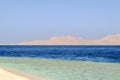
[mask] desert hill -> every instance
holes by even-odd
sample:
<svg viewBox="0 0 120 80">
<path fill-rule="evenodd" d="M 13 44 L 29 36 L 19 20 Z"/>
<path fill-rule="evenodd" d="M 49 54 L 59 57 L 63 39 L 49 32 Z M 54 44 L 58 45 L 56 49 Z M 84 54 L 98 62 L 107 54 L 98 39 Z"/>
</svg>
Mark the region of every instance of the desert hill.
<svg viewBox="0 0 120 80">
<path fill-rule="evenodd" d="M 73 36 L 59 36 L 53 37 L 47 40 L 36 40 L 27 42 L 23 42 L 19 44 L 26 45 L 120 45 L 120 34 L 111 34 L 113 35 L 109 35 L 100 39 L 94 40 L 87 40 Z"/>
</svg>

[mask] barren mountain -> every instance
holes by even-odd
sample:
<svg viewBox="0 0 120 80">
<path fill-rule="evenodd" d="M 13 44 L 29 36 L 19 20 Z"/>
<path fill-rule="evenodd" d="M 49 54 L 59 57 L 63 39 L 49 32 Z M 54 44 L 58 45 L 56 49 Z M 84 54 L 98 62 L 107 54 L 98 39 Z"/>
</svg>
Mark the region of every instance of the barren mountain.
<svg viewBox="0 0 120 80">
<path fill-rule="evenodd" d="M 113 35 L 109 35 L 101 39 L 95 40 L 93 41 L 95 45 L 96 44 L 107 44 L 110 45 L 108 44 L 113 45 L 120 45 L 120 34 L 113 34 L 115 35 L 111 34 Z"/>
<path fill-rule="evenodd" d="M 28 42 L 23 42 L 20 44 L 25 45 L 88 45 L 86 44 L 91 45 L 120 45 L 120 34 L 112 34 L 114 35 L 109 35 L 103 38 L 95 40 L 87 40 L 80 38 L 72 36 L 59 36 L 53 37 L 48 40 L 36 40 Z"/>
</svg>

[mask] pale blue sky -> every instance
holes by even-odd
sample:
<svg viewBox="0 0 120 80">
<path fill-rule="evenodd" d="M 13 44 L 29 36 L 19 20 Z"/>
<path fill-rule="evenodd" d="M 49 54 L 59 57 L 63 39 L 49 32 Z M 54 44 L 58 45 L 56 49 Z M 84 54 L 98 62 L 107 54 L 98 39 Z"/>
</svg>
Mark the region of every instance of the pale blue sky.
<svg viewBox="0 0 120 80">
<path fill-rule="evenodd" d="M 74 36 L 82 37 L 86 39 L 95 39 L 100 38 L 109 34 L 113 34 L 120 33 L 120 0 L 0 0 L 0 44 L 18 43 L 23 41 L 27 41 L 43 39 L 47 39 L 53 36 L 73 35 Z"/>
</svg>

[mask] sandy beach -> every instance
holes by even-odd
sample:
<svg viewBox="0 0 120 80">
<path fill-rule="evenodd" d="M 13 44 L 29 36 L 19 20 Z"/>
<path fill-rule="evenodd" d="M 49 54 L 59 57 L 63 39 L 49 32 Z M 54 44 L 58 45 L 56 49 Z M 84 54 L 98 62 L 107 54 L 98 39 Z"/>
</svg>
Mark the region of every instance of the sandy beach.
<svg viewBox="0 0 120 80">
<path fill-rule="evenodd" d="M 0 80 L 46 80 L 46 79 L 34 77 L 34 76 L 23 73 L 18 71 L 6 68 L 0 68 Z"/>
</svg>

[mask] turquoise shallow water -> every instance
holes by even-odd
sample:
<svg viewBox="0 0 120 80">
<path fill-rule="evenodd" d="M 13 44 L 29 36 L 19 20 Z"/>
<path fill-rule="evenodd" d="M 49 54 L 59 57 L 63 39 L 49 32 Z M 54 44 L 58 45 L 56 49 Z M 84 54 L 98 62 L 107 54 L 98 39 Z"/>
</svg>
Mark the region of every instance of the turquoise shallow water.
<svg viewBox="0 0 120 80">
<path fill-rule="evenodd" d="M 49 80 L 119 80 L 120 78 L 120 63 L 112 63 L 96 62 L 82 61 L 78 60 L 80 61 L 72 60 L 66 60 L 50 59 L 44 59 L 28 58 L 16 58 L 4 57 L 0 57 L 0 67 L 6 67 L 18 70 L 31 74 L 35 75 L 49 78 Z"/>
</svg>

